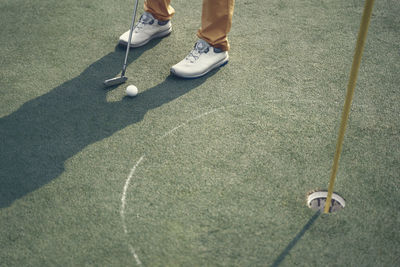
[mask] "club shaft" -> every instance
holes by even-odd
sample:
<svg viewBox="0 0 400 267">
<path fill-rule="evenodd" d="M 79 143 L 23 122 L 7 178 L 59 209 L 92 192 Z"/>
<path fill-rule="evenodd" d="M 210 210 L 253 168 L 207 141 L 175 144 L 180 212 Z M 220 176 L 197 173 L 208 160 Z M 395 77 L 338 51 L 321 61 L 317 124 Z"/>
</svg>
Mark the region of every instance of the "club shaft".
<svg viewBox="0 0 400 267">
<path fill-rule="evenodd" d="M 127 66 L 127 62 L 130 48 L 132 35 L 134 27 L 137 10 L 138 4 L 138 0 L 136 0 L 135 3 L 134 10 L 130 27 L 130 30 L 129 35 L 128 42 L 126 50 L 124 62 L 122 70 L 121 77 L 124 77 L 125 75 L 126 70 Z"/>
</svg>

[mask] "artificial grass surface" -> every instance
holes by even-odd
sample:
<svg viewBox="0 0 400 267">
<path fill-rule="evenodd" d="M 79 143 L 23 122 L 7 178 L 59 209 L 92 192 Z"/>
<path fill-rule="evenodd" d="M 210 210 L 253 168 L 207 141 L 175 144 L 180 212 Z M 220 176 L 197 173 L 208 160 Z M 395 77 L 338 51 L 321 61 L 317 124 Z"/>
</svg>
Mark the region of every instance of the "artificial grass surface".
<svg viewBox="0 0 400 267">
<path fill-rule="evenodd" d="M 195 33 L 199 26 L 201 1 L 175 1 L 174 32 L 168 37 L 131 51 L 128 70 L 129 83 L 137 85 L 141 94 L 133 99 L 124 97 L 125 85 L 105 91 L 101 81 L 116 76 L 122 67 L 124 49 L 115 46 L 118 36 L 128 28 L 132 4 L 125 1 L 3 1 L 1 5 L 1 94 L 0 265 L 9 266 L 33 265 L 136 265 L 131 248 L 144 266 L 205 266 L 225 265 L 256 266 L 274 265 L 293 266 L 396 266 L 399 262 L 399 160 L 400 156 L 399 123 L 399 20 L 400 4 L 396 1 L 376 1 L 360 72 L 335 189 L 346 199 L 348 207 L 336 214 L 316 217 L 305 205 L 305 195 L 309 190 L 327 187 L 342 105 L 363 5 L 361 1 L 237 1 L 231 35 L 230 64 L 198 80 L 182 80 L 169 76 L 169 67 L 184 57 L 196 40 Z M 127 188 L 125 208 L 121 208 L 122 191 L 132 169 L 142 156 Z"/>
</svg>

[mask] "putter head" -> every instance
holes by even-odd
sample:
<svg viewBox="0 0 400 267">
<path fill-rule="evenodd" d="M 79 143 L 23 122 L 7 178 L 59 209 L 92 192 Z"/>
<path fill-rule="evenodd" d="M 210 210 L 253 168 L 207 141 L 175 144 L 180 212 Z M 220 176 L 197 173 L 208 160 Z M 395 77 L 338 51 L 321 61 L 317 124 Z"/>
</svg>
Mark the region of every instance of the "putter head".
<svg viewBox="0 0 400 267">
<path fill-rule="evenodd" d="M 126 82 L 128 78 L 124 76 L 122 76 L 120 77 L 112 78 L 104 81 L 104 85 L 107 87 L 118 85 Z"/>
</svg>

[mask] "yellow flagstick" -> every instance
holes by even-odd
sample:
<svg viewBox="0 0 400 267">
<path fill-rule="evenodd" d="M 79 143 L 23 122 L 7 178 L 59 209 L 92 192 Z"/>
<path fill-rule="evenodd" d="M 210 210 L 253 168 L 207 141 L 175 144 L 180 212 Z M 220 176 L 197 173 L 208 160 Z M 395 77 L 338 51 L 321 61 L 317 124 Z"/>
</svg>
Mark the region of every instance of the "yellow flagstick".
<svg viewBox="0 0 400 267">
<path fill-rule="evenodd" d="M 346 97 L 342 115 L 341 121 L 334 159 L 331 174 L 327 197 L 325 206 L 324 213 L 329 213 L 332 197 L 335 179 L 337 174 L 338 166 L 339 161 L 347 123 L 355 87 L 356 85 L 357 77 L 366 38 L 373 8 L 374 0 L 366 0 L 359 32 L 354 56 L 348 84 Z"/>
</svg>

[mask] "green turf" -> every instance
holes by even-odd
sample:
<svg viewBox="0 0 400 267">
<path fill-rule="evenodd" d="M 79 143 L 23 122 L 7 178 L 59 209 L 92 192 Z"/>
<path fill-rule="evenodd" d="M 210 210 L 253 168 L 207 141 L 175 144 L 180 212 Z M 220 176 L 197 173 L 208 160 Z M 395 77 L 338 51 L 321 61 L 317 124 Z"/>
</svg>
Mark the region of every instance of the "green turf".
<svg viewBox="0 0 400 267">
<path fill-rule="evenodd" d="M 174 30 L 171 36 L 131 51 L 127 76 L 139 89 L 139 95 L 132 99 L 124 96 L 125 85 L 105 90 L 101 82 L 120 73 L 125 50 L 115 45 L 119 35 L 129 27 L 133 3 L 121 0 L 111 1 L 44 0 L 40 1 L 2 0 L 0 6 L 2 28 L 0 38 L 0 137 L 0 266 L 135 266 L 140 262 L 145 266 L 394 266 L 400 265 L 399 204 L 400 144 L 399 93 L 400 75 L 400 2 L 393 0 L 376 0 L 347 130 L 335 190 L 346 199 L 346 208 L 338 213 L 320 216 L 306 207 L 305 196 L 309 190 L 327 188 L 341 112 L 364 2 L 359 0 L 305 0 L 237 1 L 230 37 L 230 64 L 200 79 L 182 80 L 169 76 L 169 68 L 187 54 L 195 41 L 201 13 L 201 0 L 175 0 Z"/>
</svg>

